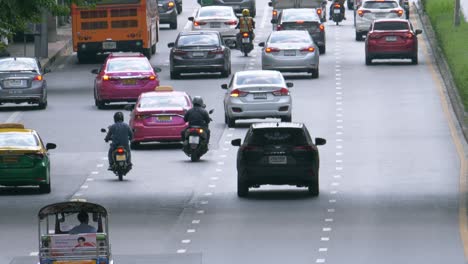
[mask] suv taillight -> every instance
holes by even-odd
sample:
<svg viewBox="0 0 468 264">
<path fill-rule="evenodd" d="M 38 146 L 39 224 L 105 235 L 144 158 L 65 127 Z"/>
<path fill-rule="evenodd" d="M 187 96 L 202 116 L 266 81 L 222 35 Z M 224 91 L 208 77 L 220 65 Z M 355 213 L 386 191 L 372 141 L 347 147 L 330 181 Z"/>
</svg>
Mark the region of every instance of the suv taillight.
<svg viewBox="0 0 468 264">
<path fill-rule="evenodd" d="M 247 145 L 243 146 L 241 146 L 240 149 L 242 151 L 247 151 L 245 152 L 254 151 L 259 151 L 262 149 L 259 146 Z"/>
<path fill-rule="evenodd" d="M 293 149 L 293 150 L 298 151 L 313 151 L 315 150 L 313 146 L 309 145 L 302 145 L 300 146 L 295 146 Z"/>
</svg>

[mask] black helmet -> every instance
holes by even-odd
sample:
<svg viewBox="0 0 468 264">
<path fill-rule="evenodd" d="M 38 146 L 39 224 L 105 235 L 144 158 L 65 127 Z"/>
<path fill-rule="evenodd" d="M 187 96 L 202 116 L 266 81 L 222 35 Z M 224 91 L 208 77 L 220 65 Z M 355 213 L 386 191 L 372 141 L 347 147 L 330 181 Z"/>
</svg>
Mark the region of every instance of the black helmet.
<svg viewBox="0 0 468 264">
<path fill-rule="evenodd" d="M 114 122 L 122 122 L 124 121 L 124 117 L 122 112 L 116 112 L 114 115 Z"/>
<path fill-rule="evenodd" d="M 192 101 L 192 102 L 194 106 L 198 106 L 203 107 L 204 105 L 204 104 L 203 100 L 201 96 L 195 96 Z"/>
</svg>

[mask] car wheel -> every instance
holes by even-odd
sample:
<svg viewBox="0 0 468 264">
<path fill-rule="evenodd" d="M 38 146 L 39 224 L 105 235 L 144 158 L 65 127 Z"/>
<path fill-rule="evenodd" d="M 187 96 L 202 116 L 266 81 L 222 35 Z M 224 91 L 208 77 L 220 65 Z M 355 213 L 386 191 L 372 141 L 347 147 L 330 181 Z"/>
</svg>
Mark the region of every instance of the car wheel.
<svg viewBox="0 0 468 264">
<path fill-rule="evenodd" d="M 175 20 L 175 21 L 170 23 L 170 29 L 177 29 L 178 23 L 177 25 L 177 20 Z"/>
<path fill-rule="evenodd" d="M 308 191 L 310 195 L 314 196 L 318 196 L 319 194 L 319 185 L 318 178 L 315 182 L 308 186 Z"/>
<path fill-rule="evenodd" d="M 40 184 L 39 187 L 39 191 L 42 193 L 50 193 L 51 191 L 51 187 L 50 182 L 46 184 Z"/>
<path fill-rule="evenodd" d="M 325 54 L 326 52 L 326 46 L 325 45 L 323 46 L 319 46 L 319 54 Z"/>
<path fill-rule="evenodd" d="M 77 57 L 78 63 L 82 64 L 90 62 L 90 55 L 88 53 L 82 52 L 77 52 Z"/>
<path fill-rule="evenodd" d="M 355 40 L 358 41 L 362 41 L 363 39 L 363 34 L 359 32 L 354 33 L 357 34 L 355 36 Z"/>
<path fill-rule="evenodd" d="M 227 127 L 231 128 L 235 127 L 235 118 L 230 118 L 226 113 L 225 116 L 225 123 L 229 126 Z"/>
<path fill-rule="evenodd" d="M 311 76 L 314 80 L 315 79 L 319 78 L 319 68 L 312 70 L 312 72 Z"/>
<path fill-rule="evenodd" d="M 230 73 L 230 68 L 229 65 L 227 69 L 223 69 L 221 72 L 221 77 L 224 78 L 229 77 Z"/>
<path fill-rule="evenodd" d="M 237 193 L 238 197 L 247 197 L 249 192 L 249 188 L 248 184 L 244 181 L 240 179 L 239 175 L 238 174 L 237 185 Z M 246 175 L 244 171 L 243 175 L 245 179 L 245 177 Z"/>
<path fill-rule="evenodd" d="M 416 65 L 418 64 L 418 56 L 416 53 L 411 59 L 411 64 Z"/>
<path fill-rule="evenodd" d="M 173 79 L 179 79 L 180 77 L 180 73 L 174 72 L 176 71 L 171 71 L 170 74 L 170 78 Z"/>
<path fill-rule="evenodd" d="M 130 144 L 130 148 L 134 150 L 134 149 L 138 149 L 140 146 L 140 142 L 132 141 Z"/>
<path fill-rule="evenodd" d="M 365 61 L 366 65 L 371 65 L 372 63 L 372 57 L 366 55 Z"/>
<path fill-rule="evenodd" d="M 291 122 L 292 120 L 292 116 L 290 115 L 288 116 L 281 117 L 281 121 L 284 122 Z"/>
<path fill-rule="evenodd" d="M 95 100 L 95 106 L 99 109 L 103 109 L 105 107 L 105 103 L 103 101 L 96 99 Z"/>
<path fill-rule="evenodd" d="M 156 52 L 156 42 L 153 46 L 152 44 L 151 50 L 151 54 L 153 54 L 153 56 Z"/>
<path fill-rule="evenodd" d="M 180 5 L 176 5 L 177 10 L 178 14 L 182 13 L 183 9 L 182 4 L 178 4 Z"/>
<path fill-rule="evenodd" d="M 38 104 L 38 108 L 44 110 L 42 109 L 46 109 L 48 104 L 47 99 L 46 97 L 45 99 L 40 101 Z"/>
</svg>

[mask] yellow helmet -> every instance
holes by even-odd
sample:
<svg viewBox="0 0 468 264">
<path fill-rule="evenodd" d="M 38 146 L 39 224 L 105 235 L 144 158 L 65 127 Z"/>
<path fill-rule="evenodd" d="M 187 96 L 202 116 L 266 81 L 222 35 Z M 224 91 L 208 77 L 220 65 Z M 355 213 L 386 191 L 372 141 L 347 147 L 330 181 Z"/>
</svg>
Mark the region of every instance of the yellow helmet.
<svg viewBox="0 0 468 264">
<path fill-rule="evenodd" d="M 243 9 L 242 11 L 242 15 L 245 16 L 250 16 L 250 12 L 249 9 Z"/>
</svg>

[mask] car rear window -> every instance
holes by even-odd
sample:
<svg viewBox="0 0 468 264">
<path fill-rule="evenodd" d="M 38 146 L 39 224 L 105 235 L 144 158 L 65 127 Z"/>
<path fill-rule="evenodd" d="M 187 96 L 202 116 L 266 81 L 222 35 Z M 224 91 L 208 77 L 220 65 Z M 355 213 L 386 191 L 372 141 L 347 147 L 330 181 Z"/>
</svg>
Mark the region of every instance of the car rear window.
<svg viewBox="0 0 468 264">
<path fill-rule="evenodd" d="M 266 128 L 264 129 L 257 129 L 253 130 L 253 134 L 248 140 L 248 145 L 257 145 L 261 146 L 268 145 L 290 145 L 294 146 L 305 145 L 307 144 L 307 140 L 304 132 L 302 129 L 282 128 Z"/>
<path fill-rule="evenodd" d="M 404 22 L 379 22 L 374 24 L 374 30 L 408 30 L 409 28 L 408 23 Z"/>
<path fill-rule="evenodd" d="M 184 108 L 189 106 L 187 99 L 183 96 L 173 96 L 167 95 L 169 96 L 157 96 L 145 97 L 141 98 L 140 102 L 138 107 L 142 109 L 155 108 Z"/>
<path fill-rule="evenodd" d="M 0 148 L 3 147 L 35 147 L 39 146 L 39 143 L 37 139 L 33 134 L 27 133 L 0 133 Z"/>
<path fill-rule="evenodd" d="M 398 3 L 393 1 L 367 1 L 363 3 L 363 8 L 374 9 L 389 9 L 396 8 L 398 7 Z"/>
<path fill-rule="evenodd" d="M 299 12 L 289 12 L 283 11 L 281 19 L 282 22 L 286 22 L 305 21 L 314 21 L 319 20 L 319 18 L 315 10 L 311 10 L 310 12 L 303 11 Z"/>
<path fill-rule="evenodd" d="M 262 75 L 238 75 L 236 79 L 236 85 L 255 85 L 257 84 L 262 85 L 267 84 L 280 85 L 283 83 L 283 79 L 281 75 L 278 73 L 274 74 Z"/>
<path fill-rule="evenodd" d="M 110 72 L 130 72 L 153 71 L 153 70 L 149 62 L 145 58 L 141 59 L 130 59 L 127 58 L 123 59 L 112 59 L 107 62 L 107 71 Z"/>
<path fill-rule="evenodd" d="M 233 13 L 232 9 L 226 8 L 202 8 L 199 13 L 199 17 L 224 17 L 231 16 Z"/>
<path fill-rule="evenodd" d="M 195 35 L 183 35 L 179 37 L 177 44 L 178 47 L 191 46 L 219 46 L 219 39 L 217 35 L 215 34 L 201 34 L 197 35 L 193 34 Z"/>
<path fill-rule="evenodd" d="M 269 42 L 269 43 L 273 44 L 290 43 L 308 43 L 312 42 L 310 37 L 309 34 L 300 34 L 301 31 L 295 33 L 281 34 L 274 34 L 270 37 Z"/>
<path fill-rule="evenodd" d="M 0 71 L 37 71 L 37 65 L 35 60 L 33 59 L 26 58 L 18 59 L 9 58 L 7 59 L 0 60 Z"/>
</svg>

